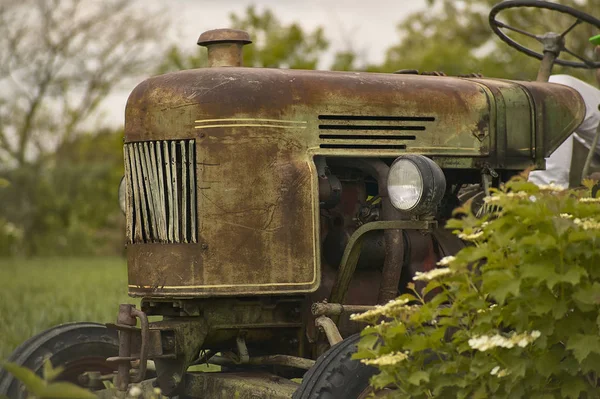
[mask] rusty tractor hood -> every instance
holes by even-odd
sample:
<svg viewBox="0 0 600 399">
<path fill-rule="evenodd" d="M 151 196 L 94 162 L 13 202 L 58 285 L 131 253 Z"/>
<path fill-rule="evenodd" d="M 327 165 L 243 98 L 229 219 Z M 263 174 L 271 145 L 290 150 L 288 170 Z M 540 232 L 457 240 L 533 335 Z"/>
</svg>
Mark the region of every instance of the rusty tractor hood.
<svg viewBox="0 0 600 399">
<path fill-rule="evenodd" d="M 126 142 L 137 141 L 198 138 L 201 133 L 245 125 L 250 136 L 253 128 L 269 124 L 287 125 L 284 136 L 308 152 L 332 154 L 339 153 L 361 156 L 393 156 L 405 152 L 421 153 L 440 158 L 439 162 L 449 167 L 476 167 L 483 161 L 498 168 L 519 169 L 535 164 L 543 167 L 543 160 L 567 138 L 583 120 L 585 109 L 582 99 L 576 91 L 567 87 L 549 83 L 521 82 L 492 79 L 468 79 L 448 77 L 390 74 L 220 67 L 177 72 L 148 79 L 133 91 L 127 104 L 125 134 Z"/>
<path fill-rule="evenodd" d="M 313 157 L 320 154 L 332 157 L 394 157 L 407 152 L 427 154 L 445 169 L 493 168 L 518 170 L 534 165 L 543 166 L 544 159 L 581 123 L 586 109 L 578 92 L 564 86 L 547 83 L 512 82 L 502 80 L 384 74 L 262 69 L 234 67 L 215 67 L 156 76 L 140 84 L 131 94 L 126 108 L 125 143 L 129 293 L 134 296 L 161 297 L 189 297 L 297 294 L 315 291 L 320 285 L 319 211 L 317 174 Z"/>
</svg>

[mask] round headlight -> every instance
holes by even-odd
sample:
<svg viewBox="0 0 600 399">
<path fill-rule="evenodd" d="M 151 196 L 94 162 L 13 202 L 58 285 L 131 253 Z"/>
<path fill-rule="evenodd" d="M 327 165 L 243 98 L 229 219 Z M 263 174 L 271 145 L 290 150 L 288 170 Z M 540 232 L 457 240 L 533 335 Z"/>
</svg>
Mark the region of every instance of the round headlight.
<svg viewBox="0 0 600 399">
<path fill-rule="evenodd" d="M 388 176 L 388 194 L 391 202 L 394 207 L 399 210 L 414 215 L 421 215 L 434 212 L 439 204 L 444 194 L 446 187 L 445 177 L 440 167 L 430 159 L 420 155 L 409 154 L 398 157 L 394 162 L 390 168 Z"/>
<path fill-rule="evenodd" d="M 118 192 L 118 196 L 119 204 L 120 208 L 124 215 L 126 212 L 126 185 L 125 187 L 126 182 L 125 177 L 123 177 L 120 182 Z"/>
</svg>

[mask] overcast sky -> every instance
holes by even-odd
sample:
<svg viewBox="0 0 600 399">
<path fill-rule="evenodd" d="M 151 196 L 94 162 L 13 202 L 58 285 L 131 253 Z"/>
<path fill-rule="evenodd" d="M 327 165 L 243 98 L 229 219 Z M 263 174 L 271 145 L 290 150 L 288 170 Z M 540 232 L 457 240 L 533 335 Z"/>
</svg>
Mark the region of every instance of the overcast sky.
<svg viewBox="0 0 600 399">
<path fill-rule="evenodd" d="M 211 29 L 229 27 L 229 13 L 234 12 L 241 16 L 249 5 L 254 4 L 258 10 L 269 8 L 284 23 L 297 22 L 310 31 L 318 26 L 322 26 L 331 44 L 322 67 L 326 68 L 331 62 L 331 55 L 337 51 L 347 49 L 350 44 L 353 50 L 370 62 L 379 62 L 383 60 L 385 51 L 390 45 L 398 42 L 399 38 L 396 28 L 397 23 L 414 11 L 425 7 L 425 0 L 267 0 L 260 1 L 230 0 L 135 0 L 137 6 L 163 9 L 172 22 L 172 29 L 164 34 L 169 43 L 177 44 L 182 50 L 194 51 L 197 46 L 196 41 L 201 32 Z M 110 96 L 104 107 L 107 119 L 112 124 L 122 124 L 126 99 L 133 87 L 124 87 Z"/>
</svg>

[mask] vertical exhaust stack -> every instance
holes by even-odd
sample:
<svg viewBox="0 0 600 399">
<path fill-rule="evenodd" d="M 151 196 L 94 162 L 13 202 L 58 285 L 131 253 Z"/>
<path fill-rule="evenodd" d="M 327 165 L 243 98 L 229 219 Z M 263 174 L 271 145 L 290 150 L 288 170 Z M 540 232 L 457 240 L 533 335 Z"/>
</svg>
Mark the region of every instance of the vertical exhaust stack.
<svg viewBox="0 0 600 399">
<path fill-rule="evenodd" d="M 207 47 L 208 51 L 208 61 L 209 67 L 221 67 L 223 66 L 238 67 L 242 66 L 242 47 L 247 44 L 252 43 L 249 35 L 246 31 L 231 29 L 216 29 L 202 33 L 197 42 L 198 45 Z"/>
</svg>

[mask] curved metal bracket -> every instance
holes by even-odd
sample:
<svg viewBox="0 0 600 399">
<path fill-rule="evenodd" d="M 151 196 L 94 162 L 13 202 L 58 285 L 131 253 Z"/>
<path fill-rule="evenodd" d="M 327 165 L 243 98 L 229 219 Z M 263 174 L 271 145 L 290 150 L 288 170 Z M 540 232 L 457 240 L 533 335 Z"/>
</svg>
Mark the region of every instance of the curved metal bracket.
<svg viewBox="0 0 600 399">
<path fill-rule="evenodd" d="M 364 236 L 368 231 L 379 230 L 396 229 L 403 230 L 407 229 L 416 230 L 429 230 L 437 226 L 437 222 L 429 220 L 417 221 L 398 220 L 394 221 L 379 221 L 367 223 L 361 226 L 352 234 L 344 251 L 339 270 L 329 298 L 329 302 L 334 303 L 343 303 L 360 255 Z"/>
</svg>

